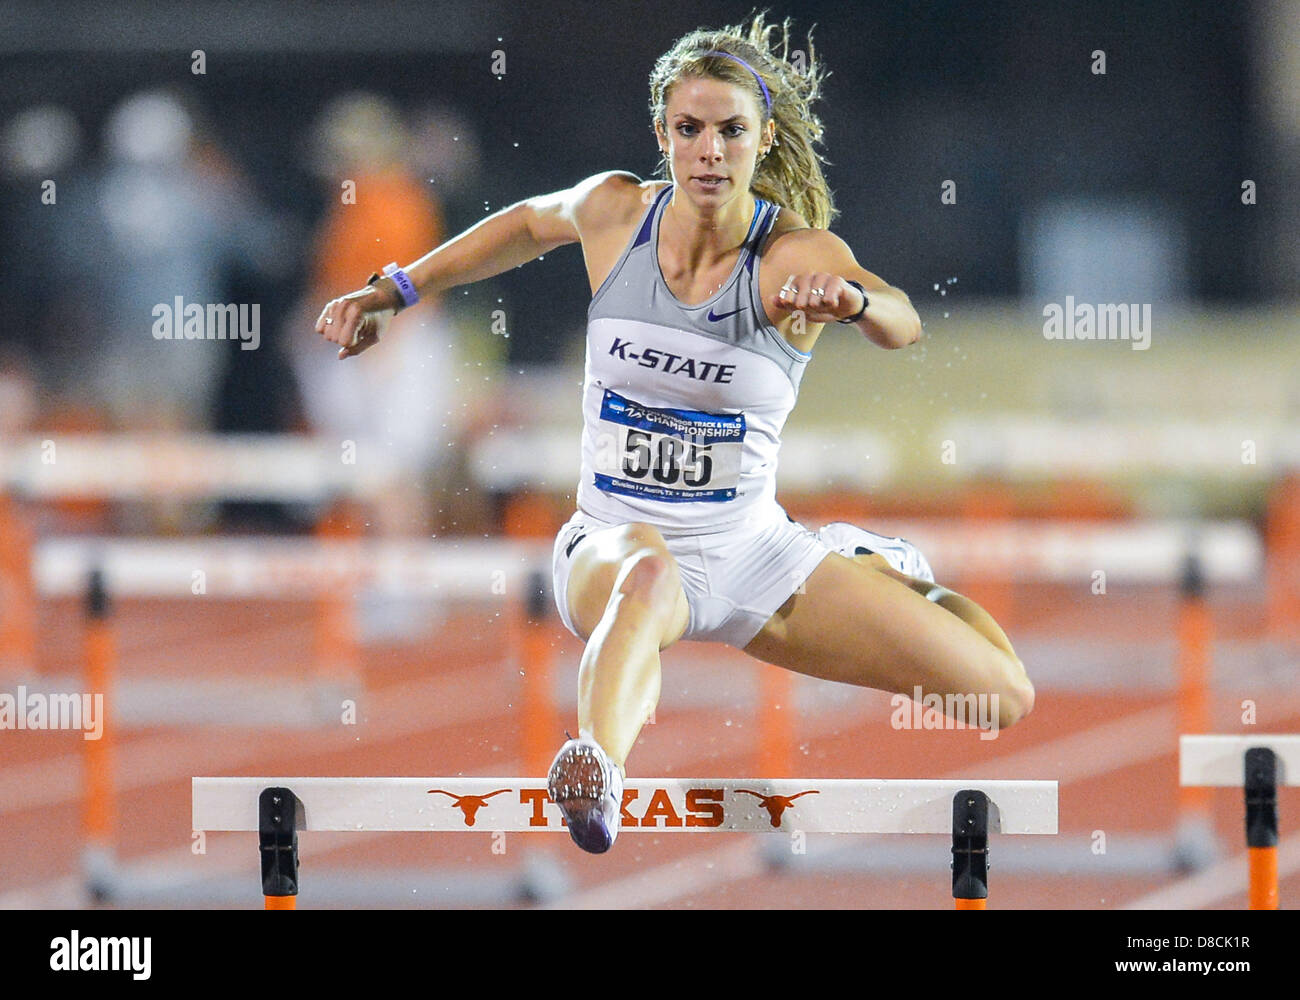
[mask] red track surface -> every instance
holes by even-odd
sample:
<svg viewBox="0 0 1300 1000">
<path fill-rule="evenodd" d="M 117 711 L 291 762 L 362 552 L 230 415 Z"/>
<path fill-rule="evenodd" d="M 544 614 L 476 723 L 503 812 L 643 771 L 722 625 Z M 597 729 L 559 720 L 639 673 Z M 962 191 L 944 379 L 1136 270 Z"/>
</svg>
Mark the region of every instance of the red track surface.
<svg viewBox="0 0 1300 1000">
<path fill-rule="evenodd" d="M 973 732 L 894 730 L 886 696 L 799 679 L 798 776 L 896 778 L 978 777 L 1060 780 L 1060 849 L 1073 849 L 1056 875 L 998 870 L 1035 838 L 992 838 L 989 908 L 1107 909 L 1134 903 L 1181 878 L 1166 872 L 1111 877 L 1096 872 L 1095 830 L 1115 845 L 1127 834 L 1172 835 L 1178 815 L 1175 692 L 1139 680 L 1163 671 L 1136 642 L 1174 635 L 1172 592 L 1084 597 L 1057 588 L 1018 592 L 1012 641 L 1069 636 L 1120 650 L 1134 644 L 1133 685 L 1091 690 L 1087 676 L 1040 687 L 1035 712 L 1020 725 L 984 742 Z M 522 773 L 519 717 L 520 665 L 511 661 L 497 608 L 459 608 L 418 641 L 366 645 L 357 724 L 277 731 L 230 726 L 126 728 L 115 734 L 118 860 L 160 873 L 216 878 L 261 907 L 256 840 L 249 834 L 210 834 L 202 856 L 191 852 L 189 780 L 194 775 L 512 775 Z M 557 905 L 693 908 L 952 908 L 945 838 L 920 838 L 933 847 L 933 869 L 826 875 L 775 872 L 760 863 L 757 838 L 741 835 L 624 837 L 606 857 L 584 856 L 564 836 L 510 837 L 504 854 L 494 854 L 487 830 L 459 835 L 303 834 L 301 907 L 310 908 L 312 879 L 330 871 L 505 872 L 539 851 L 550 857 L 575 890 Z M 311 678 L 311 610 L 300 603 L 236 604 L 195 599 L 191 602 L 125 602 L 115 612 L 122 677 L 187 679 Z M 79 821 L 80 733 L 3 732 L 5 768 L 0 780 L 0 907 L 82 906 Z M 724 647 L 684 643 L 665 654 L 664 702 L 628 762 L 635 775 L 754 776 L 760 740 L 755 729 L 756 678 L 769 668 Z M 1294 694 L 1252 675 L 1241 681 L 1221 679 L 1213 698 L 1216 732 L 1300 732 L 1300 706 Z M 65 676 L 79 669 L 79 611 L 68 601 L 42 607 L 42 672 Z M 1244 853 L 1240 792 L 1214 791 L 1212 819 L 1225 858 Z M 1214 607 L 1219 638 L 1256 635 L 1260 622 L 1254 603 L 1218 594 Z M 556 669 L 570 706 L 580 645 L 555 622 Z M 734 684 L 733 704 L 690 707 L 682 691 L 726 691 Z M 1300 828 L 1293 790 L 1280 792 L 1283 839 Z M 1200 904 L 1216 908 L 1245 908 L 1245 881 Z M 1300 902 L 1300 874 L 1281 881 L 1282 907 Z M 430 906 L 416 891 L 408 899 L 376 898 L 371 906 Z M 1257 724 L 1242 726 L 1240 704 L 1247 697 L 1257 703 Z M 812 838 L 808 856 L 829 848 L 828 840 Z M 569 707 L 561 725 L 576 722 Z"/>
</svg>

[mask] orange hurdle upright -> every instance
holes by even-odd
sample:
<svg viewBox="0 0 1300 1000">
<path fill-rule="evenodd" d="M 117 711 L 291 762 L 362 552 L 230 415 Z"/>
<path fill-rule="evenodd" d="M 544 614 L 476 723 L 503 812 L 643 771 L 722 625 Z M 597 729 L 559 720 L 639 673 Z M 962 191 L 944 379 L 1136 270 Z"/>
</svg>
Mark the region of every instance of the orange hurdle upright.
<svg viewBox="0 0 1300 1000">
<path fill-rule="evenodd" d="M 355 684 L 361 677 L 361 662 L 357 604 L 357 582 L 353 579 L 346 580 L 330 579 L 315 599 L 314 630 L 314 657 L 317 679 L 321 684 L 344 686 Z M 315 538 L 326 544 L 341 541 L 359 541 L 362 537 L 363 511 L 355 502 L 344 500 L 333 504 L 320 519 L 315 530 Z"/>
<path fill-rule="evenodd" d="M 1177 622 L 1177 698 L 1178 732 L 1182 734 L 1205 734 L 1211 730 L 1209 700 L 1210 672 L 1210 652 L 1213 640 L 1213 621 L 1204 593 L 1205 582 L 1199 560 L 1194 551 L 1188 553 L 1182 574 Z M 1212 805 L 1212 790 L 1206 787 L 1182 786 L 1179 791 L 1179 814 L 1181 823 L 1198 822 L 1208 826 Z"/>
<path fill-rule="evenodd" d="M 1268 502 L 1266 541 L 1268 602 L 1268 628 L 1274 635 L 1285 636 L 1300 633 L 1300 476 L 1292 475 L 1274 488 Z"/>
<path fill-rule="evenodd" d="M 33 533 L 22 512 L 19 502 L 0 493 L 0 680 L 22 679 L 36 671 L 36 594 L 31 572 Z"/>
<path fill-rule="evenodd" d="M 84 793 L 82 818 L 86 853 L 83 859 L 92 895 L 102 900 L 108 893 L 108 886 L 104 883 L 113 855 L 116 814 L 113 787 L 113 736 L 114 732 L 112 688 L 116 666 L 116 648 L 109 615 L 109 600 L 102 570 L 96 569 L 91 574 L 87 593 L 84 643 L 86 692 L 92 695 L 103 694 L 102 730 L 98 739 L 82 741 Z"/>
<path fill-rule="evenodd" d="M 988 529 L 1012 525 L 1016 509 L 1015 493 L 1006 485 L 996 481 L 990 481 L 971 487 L 962 500 L 962 518 L 972 538 L 978 538 Z M 994 573 L 984 576 L 977 576 L 962 580 L 963 591 L 1006 629 L 1012 626 L 1015 611 L 1016 583 L 1011 575 Z"/>
<path fill-rule="evenodd" d="M 512 602 L 508 618 L 511 624 L 510 646 L 522 676 L 521 704 L 522 720 L 522 758 L 531 774 L 547 774 L 564 729 L 554 694 L 554 624 L 549 612 L 549 589 L 541 572 L 529 574 L 525 600 Z"/>
<path fill-rule="evenodd" d="M 759 747 L 757 775 L 764 778 L 783 778 L 795 776 L 794 762 L 796 757 L 795 700 L 796 694 L 796 678 L 793 672 L 777 667 L 765 665 L 761 668 L 757 720 Z"/>
<path fill-rule="evenodd" d="M 520 698 L 521 755 L 529 773 L 544 774 L 548 772 L 564 729 L 554 690 L 554 657 L 555 621 L 550 612 L 551 596 L 545 573 L 528 574 L 527 592 L 522 601 L 512 601 L 506 614 L 508 653 L 522 674 Z M 509 497 L 502 514 L 502 530 L 505 538 L 534 540 L 553 536 L 559 525 L 555 523 L 554 509 L 546 498 L 538 494 L 523 492 Z"/>
</svg>

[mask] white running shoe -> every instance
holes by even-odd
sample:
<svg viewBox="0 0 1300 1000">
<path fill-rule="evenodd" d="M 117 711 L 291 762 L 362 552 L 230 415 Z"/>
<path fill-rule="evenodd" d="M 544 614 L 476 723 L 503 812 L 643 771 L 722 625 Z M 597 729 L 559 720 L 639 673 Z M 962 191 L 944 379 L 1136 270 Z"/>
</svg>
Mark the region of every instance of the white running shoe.
<svg viewBox="0 0 1300 1000">
<path fill-rule="evenodd" d="M 849 558 L 862 554 L 877 553 L 883 556 L 896 571 L 934 584 L 935 580 L 931 567 L 923 554 L 912 543 L 900 538 L 879 535 L 845 522 L 834 522 L 823 527 L 816 533 L 829 548 Z"/>
<path fill-rule="evenodd" d="M 548 793 L 566 818 L 571 839 L 582 849 L 590 853 L 603 853 L 609 850 L 617 836 L 621 819 L 623 788 L 623 774 L 593 738 L 581 736 L 565 743 L 555 758 L 548 776 Z"/>
</svg>

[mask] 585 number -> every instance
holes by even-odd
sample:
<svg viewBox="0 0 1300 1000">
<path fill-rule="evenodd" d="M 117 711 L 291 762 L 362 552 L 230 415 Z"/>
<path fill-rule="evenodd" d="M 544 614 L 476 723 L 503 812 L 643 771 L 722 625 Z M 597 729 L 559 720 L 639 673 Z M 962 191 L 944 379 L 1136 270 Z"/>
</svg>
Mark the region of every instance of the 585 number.
<svg viewBox="0 0 1300 1000">
<path fill-rule="evenodd" d="M 622 463 L 622 472 L 631 478 L 644 479 L 648 474 L 658 483 L 669 485 L 680 481 L 689 486 L 696 487 L 707 485 L 712 473 L 711 445 L 701 445 L 668 436 L 657 436 L 642 430 L 628 429 Z"/>
</svg>

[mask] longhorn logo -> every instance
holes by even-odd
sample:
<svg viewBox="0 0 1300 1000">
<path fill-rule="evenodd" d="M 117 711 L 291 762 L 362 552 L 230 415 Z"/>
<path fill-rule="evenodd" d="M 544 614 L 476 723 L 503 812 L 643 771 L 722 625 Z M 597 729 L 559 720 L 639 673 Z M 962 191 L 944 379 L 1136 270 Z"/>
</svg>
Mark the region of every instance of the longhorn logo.
<svg viewBox="0 0 1300 1000">
<path fill-rule="evenodd" d="M 453 799 L 453 805 L 463 812 L 466 826 L 474 826 L 477 812 L 481 808 L 487 805 L 486 800 L 494 796 L 510 791 L 509 789 L 501 789 L 482 796 L 467 795 L 459 796 L 447 791 L 439 789 L 428 790 L 427 794 L 441 794 L 446 795 Z"/>
<path fill-rule="evenodd" d="M 807 790 L 791 796 L 769 795 L 764 795 L 758 792 L 744 789 L 736 789 L 737 793 L 746 794 L 756 797 L 760 800 L 760 806 L 767 811 L 770 817 L 772 827 L 779 828 L 784 810 L 793 807 L 793 800 L 808 794 L 818 794 L 818 790 Z"/>
</svg>

